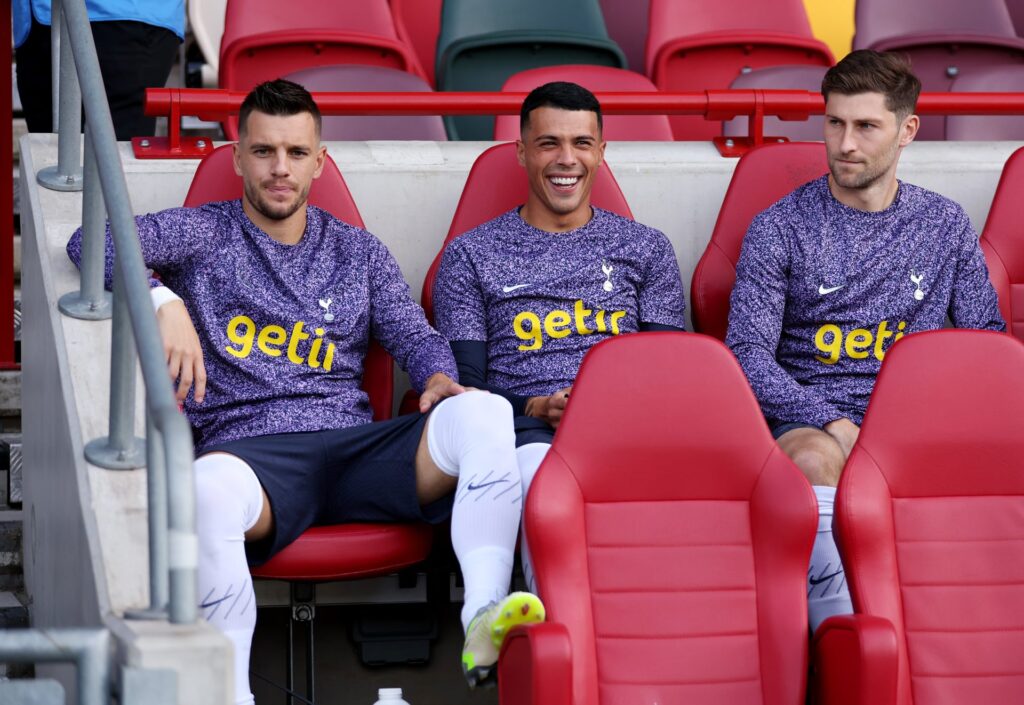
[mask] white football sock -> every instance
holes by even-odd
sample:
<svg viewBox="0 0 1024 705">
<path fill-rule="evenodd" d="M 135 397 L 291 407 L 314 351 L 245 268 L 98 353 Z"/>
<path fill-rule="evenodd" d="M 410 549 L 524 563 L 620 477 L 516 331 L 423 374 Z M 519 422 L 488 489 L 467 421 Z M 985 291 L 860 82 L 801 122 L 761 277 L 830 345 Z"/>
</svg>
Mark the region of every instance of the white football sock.
<svg viewBox="0 0 1024 705">
<path fill-rule="evenodd" d="M 525 507 L 526 498 L 536 472 L 548 451 L 550 444 L 544 443 L 531 443 L 517 448 L 516 453 L 521 476 L 523 491 L 523 506 Z M 536 581 L 533 571 L 532 558 L 529 550 L 524 522 L 520 534 L 520 553 L 526 587 L 529 592 L 537 594 Z"/>
<path fill-rule="evenodd" d="M 458 478 L 451 523 L 452 544 L 462 570 L 465 588 L 462 621 L 464 630 L 480 608 L 508 595 L 514 557 L 514 550 L 522 506 L 522 487 L 515 452 L 515 439 L 511 405 L 502 397 L 484 392 L 471 391 L 446 399 L 432 412 L 428 422 L 427 438 L 430 454 L 436 465 L 447 474 Z"/>
<path fill-rule="evenodd" d="M 852 613 L 853 610 L 844 571 L 832 532 L 833 506 L 836 488 L 824 486 L 813 486 L 819 504 L 819 515 L 817 535 L 812 549 L 811 560 L 808 572 L 808 611 L 812 634 L 824 620 L 833 615 Z"/>
<path fill-rule="evenodd" d="M 256 602 L 244 548 L 244 533 L 256 523 L 262 510 L 263 494 L 261 485 L 250 466 L 238 457 L 222 453 L 213 453 L 195 460 L 196 519 L 199 548 L 198 583 L 201 612 L 206 621 L 225 634 L 234 644 L 235 705 L 250 705 L 254 702 L 249 683 L 249 663 L 251 646 L 256 620 Z"/>
</svg>

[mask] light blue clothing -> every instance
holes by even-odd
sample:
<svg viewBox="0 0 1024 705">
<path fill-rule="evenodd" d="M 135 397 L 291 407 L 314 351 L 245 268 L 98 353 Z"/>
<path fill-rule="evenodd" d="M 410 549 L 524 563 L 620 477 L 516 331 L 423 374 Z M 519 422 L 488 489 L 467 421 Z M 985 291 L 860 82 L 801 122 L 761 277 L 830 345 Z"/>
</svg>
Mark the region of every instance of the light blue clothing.
<svg viewBox="0 0 1024 705">
<path fill-rule="evenodd" d="M 185 17 L 184 0 L 86 0 L 86 7 L 90 21 L 136 21 L 170 30 L 183 40 L 185 27 Z M 32 16 L 39 23 L 47 26 L 51 25 L 51 0 L 13 0 L 12 4 L 15 47 L 21 46 L 27 38 L 31 28 Z"/>
</svg>

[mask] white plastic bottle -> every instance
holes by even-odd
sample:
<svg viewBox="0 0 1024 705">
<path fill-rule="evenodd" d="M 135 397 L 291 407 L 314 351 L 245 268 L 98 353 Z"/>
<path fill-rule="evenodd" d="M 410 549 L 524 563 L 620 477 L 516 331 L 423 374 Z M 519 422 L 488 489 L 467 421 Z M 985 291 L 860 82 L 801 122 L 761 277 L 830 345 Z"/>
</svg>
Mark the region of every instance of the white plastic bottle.
<svg viewBox="0 0 1024 705">
<path fill-rule="evenodd" d="M 401 688 L 380 688 L 378 691 L 378 701 L 373 705 L 409 705 L 409 703 L 402 698 L 403 693 Z"/>
</svg>

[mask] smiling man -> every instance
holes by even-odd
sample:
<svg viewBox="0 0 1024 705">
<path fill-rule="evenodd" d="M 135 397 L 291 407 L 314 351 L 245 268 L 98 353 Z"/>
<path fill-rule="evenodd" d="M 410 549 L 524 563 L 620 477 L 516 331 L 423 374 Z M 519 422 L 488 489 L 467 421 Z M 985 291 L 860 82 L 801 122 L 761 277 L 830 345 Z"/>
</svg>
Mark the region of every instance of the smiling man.
<svg viewBox="0 0 1024 705">
<path fill-rule="evenodd" d="M 320 141 L 320 113 L 310 94 L 295 83 L 279 80 L 257 85 L 241 105 L 234 165 L 243 182 L 242 199 L 139 216 L 136 220 L 143 257 L 167 285 L 153 288 L 171 376 L 198 437 L 195 462 L 200 606 L 206 619 L 234 643 L 236 703 L 252 703 L 247 666 L 257 611 L 248 566 L 265 562 L 312 525 L 365 521 L 440 521 L 451 515 L 452 543 L 466 581 L 462 619 L 466 634 L 463 662 L 470 685 L 491 673 L 504 635 L 515 622 L 543 620 L 543 607 L 533 594 L 508 594 L 522 502 L 510 404 L 497 395 L 467 390 L 454 382 L 456 366 L 447 342 L 428 325 L 390 253 L 377 238 L 306 202 L 312 181 L 323 169 L 327 151 Z M 372 334 L 395 359 L 421 393 L 419 413 L 373 424 L 367 395 L 361 389 L 363 361 Z M 72 260 L 81 261 L 81 230 L 67 245 Z M 107 234 L 106 282 L 112 281 L 114 250 Z"/>
<path fill-rule="evenodd" d="M 509 400 L 514 410 L 520 471 L 525 491 L 549 447 L 569 399 L 573 382 L 586 351 L 597 343 L 611 336 L 643 330 L 683 330 L 684 300 L 678 265 L 671 243 L 661 232 L 590 205 L 590 193 L 605 152 L 599 103 L 592 93 L 573 83 L 555 82 L 538 87 L 527 96 L 521 108 L 521 137 L 516 151 L 529 183 L 527 202 L 453 240 L 444 252 L 434 291 L 437 327 L 451 342 L 463 384 L 488 390 Z M 535 591 L 527 544 L 523 535 L 522 553 L 528 588 Z"/>
<path fill-rule="evenodd" d="M 825 143 L 830 173 L 799 188 L 755 218 L 744 240 L 731 302 L 727 343 L 739 359 L 781 448 L 792 458 L 815 487 L 819 505 L 819 530 L 809 573 L 809 611 L 813 629 L 827 616 L 851 611 L 843 570 L 831 534 L 832 505 L 838 478 L 854 443 L 886 350 L 905 334 L 944 327 L 947 315 L 958 328 L 1005 329 L 976 234 L 961 206 L 935 193 L 897 180 L 898 157 L 918 132 L 919 118 L 913 114 L 921 84 L 901 57 L 864 50 L 851 53 L 827 72 L 821 88 L 825 101 Z"/>
</svg>

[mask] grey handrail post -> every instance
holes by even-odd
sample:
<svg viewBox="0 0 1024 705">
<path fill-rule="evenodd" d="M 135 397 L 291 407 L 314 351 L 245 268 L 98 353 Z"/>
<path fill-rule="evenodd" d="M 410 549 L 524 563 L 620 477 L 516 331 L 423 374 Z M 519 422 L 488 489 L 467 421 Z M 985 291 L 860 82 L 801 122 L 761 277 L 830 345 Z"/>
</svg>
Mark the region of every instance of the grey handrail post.
<svg viewBox="0 0 1024 705">
<path fill-rule="evenodd" d="M 167 537 L 168 505 L 165 453 L 163 434 L 158 430 L 151 411 L 147 407 L 146 420 L 146 447 L 148 514 L 149 571 L 150 606 L 146 609 L 127 611 L 124 616 L 133 619 L 166 619 L 167 613 L 169 584 L 168 571 L 168 546 Z"/>
<path fill-rule="evenodd" d="M 104 629 L 61 629 L 49 630 L 27 629 L 0 630 L 0 661 L 35 662 L 74 662 L 77 668 L 78 702 L 82 705 L 110 705 L 110 634 Z"/>
<path fill-rule="evenodd" d="M 191 441 L 191 429 L 185 417 L 177 411 L 176 406 L 164 406 L 157 411 L 157 422 L 164 437 L 168 482 L 168 559 L 170 588 L 169 621 L 178 624 L 190 624 L 197 620 L 199 602 L 197 584 L 198 552 L 198 541 L 195 529 L 196 511 L 193 454 Z"/>
<path fill-rule="evenodd" d="M 80 191 L 84 185 L 81 162 L 81 129 L 82 95 L 69 36 L 67 16 L 63 16 L 60 22 L 60 42 L 59 77 L 60 82 L 58 152 L 58 164 L 54 167 L 48 167 L 38 171 L 37 180 L 39 184 L 51 190 L 66 191 Z M 52 11 L 54 15 L 63 11 L 63 3 L 54 2 Z"/>
<path fill-rule="evenodd" d="M 136 361 L 136 351 L 125 289 L 123 267 L 118 259 L 114 268 L 112 325 L 111 339 L 110 387 L 109 419 L 108 436 L 95 439 L 86 444 L 85 451 L 86 459 L 93 464 L 108 469 L 133 469 L 145 466 L 145 441 L 134 436 Z"/>
<path fill-rule="evenodd" d="M 104 271 L 106 228 L 106 213 L 95 155 L 95 147 L 91 128 L 87 125 L 85 133 L 82 210 L 82 248 L 80 268 L 80 291 L 67 293 L 59 299 L 58 307 L 61 312 L 72 317 L 87 320 L 98 320 L 110 318 L 112 309 L 111 294 L 104 290 Z"/>
</svg>

